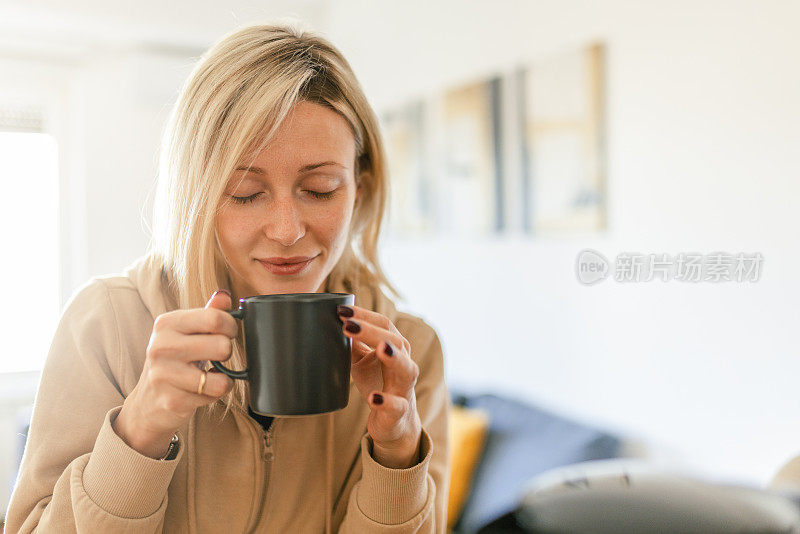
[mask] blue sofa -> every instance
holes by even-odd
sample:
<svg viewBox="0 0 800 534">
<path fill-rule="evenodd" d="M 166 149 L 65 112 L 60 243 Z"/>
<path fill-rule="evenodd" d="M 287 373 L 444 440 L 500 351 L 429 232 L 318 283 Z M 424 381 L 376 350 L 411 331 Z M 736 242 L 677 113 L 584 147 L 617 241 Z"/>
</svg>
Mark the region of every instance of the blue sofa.
<svg viewBox="0 0 800 534">
<path fill-rule="evenodd" d="M 624 457 L 625 442 L 622 438 L 541 409 L 512 398 L 493 394 L 467 394 L 450 387 L 453 405 L 482 409 L 489 415 L 489 427 L 483 452 L 474 473 L 470 491 L 453 532 L 459 534 L 472 534 L 514 510 L 523 494 L 525 485 L 535 476 L 551 469 L 584 461 Z"/>
</svg>

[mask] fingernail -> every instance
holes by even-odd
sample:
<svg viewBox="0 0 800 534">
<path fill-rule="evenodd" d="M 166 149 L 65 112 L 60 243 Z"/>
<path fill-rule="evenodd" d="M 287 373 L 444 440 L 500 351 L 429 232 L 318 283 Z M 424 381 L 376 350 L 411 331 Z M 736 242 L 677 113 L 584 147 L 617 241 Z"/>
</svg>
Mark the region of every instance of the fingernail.
<svg viewBox="0 0 800 534">
<path fill-rule="evenodd" d="M 216 296 L 217 294 L 222 293 L 223 293 L 231 297 L 231 294 L 229 290 L 222 288 L 223 289 L 218 289 L 212 296 L 212 298 Z"/>
<path fill-rule="evenodd" d="M 385 341 L 385 347 L 384 351 L 387 356 L 393 356 L 395 351 L 393 345 L 387 341 Z"/>
<path fill-rule="evenodd" d="M 377 405 L 381 405 L 382 404 L 384 399 L 382 395 L 374 392 L 372 400 L 373 404 Z"/>
<path fill-rule="evenodd" d="M 338 314 L 345 317 L 353 317 L 354 315 L 354 310 L 348 306 L 344 305 L 338 305 L 337 308 L 337 314 Z"/>
<path fill-rule="evenodd" d="M 361 330 L 361 326 L 357 323 L 353 321 L 349 320 L 348 319 L 345 323 L 345 330 L 346 330 L 351 333 L 356 334 L 360 332 Z"/>
</svg>

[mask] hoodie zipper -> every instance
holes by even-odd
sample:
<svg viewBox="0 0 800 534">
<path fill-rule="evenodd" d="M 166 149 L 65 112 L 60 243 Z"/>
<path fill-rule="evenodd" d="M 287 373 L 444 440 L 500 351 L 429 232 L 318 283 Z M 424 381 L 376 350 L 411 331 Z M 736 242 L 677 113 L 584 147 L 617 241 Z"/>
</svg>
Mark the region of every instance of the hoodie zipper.
<svg viewBox="0 0 800 534">
<path fill-rule="evenodd" d="M 273 418 L 268 430 L 265 431 L 259 426 L 263 435 L 262 445 L 262 452 L 261 457 L 264 464 L 264 477 L 260 501 L 258 505 L 258 511 L 254 525 L 254 529 L 258 528 L 261 522 L 262 517 L 268 501 L 268 496 L 269 484 L 274 453 L 272 447 L 272 439 L 273 433 L 277 420 Z"/>
</svg>

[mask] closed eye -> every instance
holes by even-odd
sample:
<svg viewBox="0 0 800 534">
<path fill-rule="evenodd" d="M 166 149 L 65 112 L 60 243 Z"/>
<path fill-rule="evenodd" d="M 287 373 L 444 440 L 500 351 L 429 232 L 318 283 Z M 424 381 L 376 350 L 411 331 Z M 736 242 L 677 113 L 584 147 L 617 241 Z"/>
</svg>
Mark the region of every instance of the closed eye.
<svg viewBox="0 0 800 534">
<path fill-rule="evenodd" d="M 242 197 L 238 196 L 231 195 L 231 199 L 236 203 L 241 204 L 246 204 L 253 201 L 260 196 L 263 192 L 258 192 L 251 195 Z M 327 192 L 321 192 L 306 190 L 307 193 L 316 199 L 323 200 L 330 199 L 336 192 L 336 190 L 331 191 Z"/>
<path fill-rule="evenodd" d="M 321 200 L 330 198 L 335 194 L 336 190 L 331 191 L 327 192 L 319 192 L 308 190 L 306 191 L 313 197 Z"/>
<path fill-rule="evenodd" d="M 262 193 L 260 192 L 244 197 L 240 197 L 231 195 L 231 199 L 235 202 L 241 204 L 246 204 L 253 201 L 256 198 Z"/>
</svg>

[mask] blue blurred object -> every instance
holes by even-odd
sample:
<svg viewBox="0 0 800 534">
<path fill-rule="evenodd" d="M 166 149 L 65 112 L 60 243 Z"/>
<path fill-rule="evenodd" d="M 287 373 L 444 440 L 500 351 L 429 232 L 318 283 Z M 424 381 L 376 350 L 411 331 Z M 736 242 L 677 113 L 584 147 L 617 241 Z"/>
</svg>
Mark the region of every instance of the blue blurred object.
<svg viewBox="0 0 800 534">
<path fill-rule="evenodd" d="M 9 481 L 9 493 L 12 493 L 16 481 L 25 447 L 33 407 L 30 405 L 22 408 L 17 412 L 15 419 L 15 424 L 17 443 L 14 468 L 13 472 Z"/>
<path fill-rule="evenodd" d="M 622 451 L 623 441 L 613 435 L 523 403 L 517 400 L 492 394 L 469 395 L 455 391 L 450 387 L 454 404 L 485 410 L 489 415 L 490 425 L 483 454 L 475 472 L 470 493 L 454 532 L 472 534 L 493 521 L 516 509 L 524 493 L 525 486 L 533 477 L 553 468 L 589 460 L 617 458 Z"/>
</svg>

